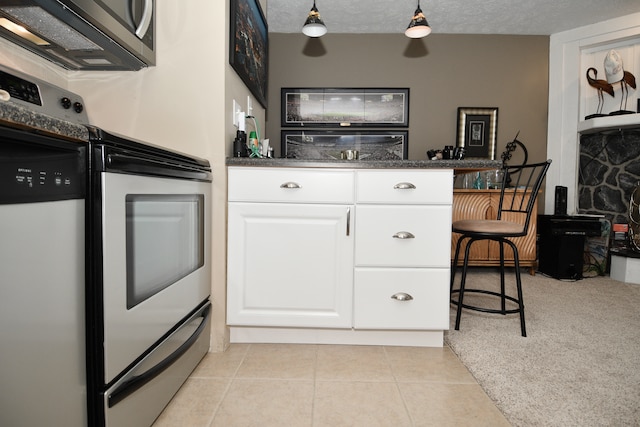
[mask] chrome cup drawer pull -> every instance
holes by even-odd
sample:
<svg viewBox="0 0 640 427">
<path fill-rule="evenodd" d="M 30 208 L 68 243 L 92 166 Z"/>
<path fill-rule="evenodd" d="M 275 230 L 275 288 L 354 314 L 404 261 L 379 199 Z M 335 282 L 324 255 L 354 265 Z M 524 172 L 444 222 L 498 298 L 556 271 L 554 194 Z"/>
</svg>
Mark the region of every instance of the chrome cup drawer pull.
<svg viewBox="0 0 640 427">
<path fill-rule="evenodd" d="M 286 182 L 282 184 L 281 183 L 280 188 L 291 189 L 295 189 L 302 188 L 298 183 L 294 182 Z"/>
<path fill-rule="evenodd" d="M 393 235 L 393 238 L 400 239 L 412 239 L 416 236 L 409 232 L 401 231 L 402 232 L 398 232 Z"/>
<path fill-rule="evenodd" d="M 416 189 L 416 187 L 414 184 L 407 182 L 402 182 L 397 184 L 392 188 L 397 189 Z"/>
<path fill-rule="evenodd" d="M 399 292 L 401 293 L 397 293 L 391 296 L 391 298 L 396 300 L 399 301 L 408 301 L 413 300 L 413 298 L 410 294 Z"/>
</svg>

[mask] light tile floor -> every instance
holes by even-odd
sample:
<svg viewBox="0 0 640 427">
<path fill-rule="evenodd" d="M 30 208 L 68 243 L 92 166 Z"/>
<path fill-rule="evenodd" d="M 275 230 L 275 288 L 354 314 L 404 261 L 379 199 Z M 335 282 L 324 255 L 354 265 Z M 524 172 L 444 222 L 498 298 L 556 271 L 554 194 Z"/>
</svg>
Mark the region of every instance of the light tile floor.
<svg viewBox="0 0 640 427">
<path fill-rule="evenodd" d="M 224 353 L 208 353 L 152 427 L 257 426 L 314 426 L 393 426 L 489 426 L 494 427 L 510 425 L 455 355 L 448 347 L 436 348 L 326 345 L 252 344 L 233 344 Z"/>
</svg>

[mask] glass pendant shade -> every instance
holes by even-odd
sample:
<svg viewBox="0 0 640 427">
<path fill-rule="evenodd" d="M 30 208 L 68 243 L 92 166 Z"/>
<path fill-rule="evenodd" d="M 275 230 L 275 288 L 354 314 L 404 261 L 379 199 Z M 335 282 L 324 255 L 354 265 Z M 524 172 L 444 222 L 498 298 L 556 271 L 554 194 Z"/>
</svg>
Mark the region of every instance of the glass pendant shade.
<svg viewBox="0 0 640 427">
<path fill-rule="evenodd" d="M 317 8 L 314 1 L 313 7 L 311 9 L 303 27 L 302 31 L 306 36 L 311 37 L 320 37 L 327 33 L 327 29 L 324 23 L 321 18 Z"/>
<path fill-rule="evenodd" d="M 427 21 L 418 3 L 418 6 L 411 21 L 408 26 L 405 32 L 405 35 L 410 38 L 421 38 L 426 36 L 430 34 L 432 30 Z"/>
</svg>

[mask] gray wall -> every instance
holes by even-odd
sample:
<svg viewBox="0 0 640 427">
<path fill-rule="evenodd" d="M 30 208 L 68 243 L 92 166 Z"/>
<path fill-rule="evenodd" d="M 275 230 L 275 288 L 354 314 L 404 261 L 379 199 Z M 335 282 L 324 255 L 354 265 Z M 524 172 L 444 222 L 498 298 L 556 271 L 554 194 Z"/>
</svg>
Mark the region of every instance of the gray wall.
<svg viewBox="0 0 640 427">
<path fill-rule="evenodd" d="M 456 144 L 457 107 L 498 107 L 497 159 L 507 144 L 520 129 L 519 139 L 528 147 L 530 161 L 546 160 L 549 36 L 449 35 L 432 34 L 421 40 L 411 40 L 402 35 L 352 34 L 329 34 L 319 39 L 310 39 L 301 34 L 280 34 L 270 33 L 268 105 L 265 130 L 277 157 L 280 152 L 280 88 L 285 87 L 410 87 L 409 160 L 426 159 L 426 150 Z"/>
</svg>

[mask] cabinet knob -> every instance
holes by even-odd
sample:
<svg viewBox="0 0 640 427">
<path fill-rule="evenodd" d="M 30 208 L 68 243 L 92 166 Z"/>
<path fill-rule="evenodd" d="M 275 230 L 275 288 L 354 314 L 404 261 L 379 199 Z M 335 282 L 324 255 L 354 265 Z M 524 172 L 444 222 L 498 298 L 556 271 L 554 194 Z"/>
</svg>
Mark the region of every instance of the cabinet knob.
<svg viewBox="0 0 640 427">
<path fill-rule="evenodd" d="M 397 293 L 391 296 L 391 298 L 400 301 L 408 301 L 413 300 L 413 298 L 410 294 L 399 292 L 401 293 Z"/>
<path fill-rule="evenodd" d="M 408 182 L 402 182 L 397 184 L 392 188 L 397 189 L 414 189 L 417 187 L 413 184 Z"/>
<path fill-rule="evenodd" d="M 414 236 L 412 233 L 404 231 L 400 231 L 402 232 L 398 232 L 393 235 L 393 238 L 402 239 L 411 239 L 415 238 L 415 234 Z"/>
<path fill-rule="evenodd" d="M 286 182 L 282 184 L 281 183 L 280 188 L 290 189 L 294 189 L 301 188 L 301 187 L 298 183 L 294 182 Z"/>
</svg>

